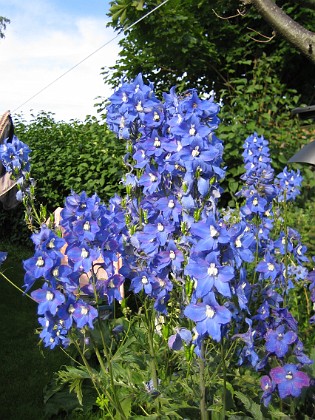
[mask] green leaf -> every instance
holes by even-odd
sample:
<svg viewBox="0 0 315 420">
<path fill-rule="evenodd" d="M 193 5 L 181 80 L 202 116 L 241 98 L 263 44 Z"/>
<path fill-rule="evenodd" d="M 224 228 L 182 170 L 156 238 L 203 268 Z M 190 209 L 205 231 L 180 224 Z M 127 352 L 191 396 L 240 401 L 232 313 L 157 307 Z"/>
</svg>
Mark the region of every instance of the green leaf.
<svg viewBox="0 0 315 420">
<path fill-rule="evenodd" d="M 244 405 L 246 409 L 252 416 L 255 420 L 264 420 L 264 418 L 259 405 L 256 403 L 250 398 L 242 393 L 238 391 L 235 391 L 234 394 Z"/>
</svg>

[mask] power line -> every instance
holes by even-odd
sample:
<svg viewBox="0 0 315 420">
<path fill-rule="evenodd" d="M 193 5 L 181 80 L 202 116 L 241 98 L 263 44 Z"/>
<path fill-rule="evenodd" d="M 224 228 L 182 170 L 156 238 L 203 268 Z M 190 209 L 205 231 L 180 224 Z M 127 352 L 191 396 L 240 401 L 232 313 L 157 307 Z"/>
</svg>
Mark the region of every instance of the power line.
<svg viewBox="0 0 315 420">
<path fill-rule="evenodd" d="M 119 34 L 118 34 L 112 38 L 104 44 L 91 53 L 79 62 L 73 66 L 63 73 L 61 75 L 45 86 L 24 102 L 12 111 L 12 113 L 16 112 L 19 109 L 46 90 L 62 78 L 80 65 L 87 60 L 92 56 L 105 47 L 115 40 L 115 39 L 119 37 Z M 127 31 L 131 29 L 140 22 L 146 18 L 168 2 L 170 0 L 164 0 L 163 2 L 150 11 L 126 28 L 125 31 Z"/>
</svg>

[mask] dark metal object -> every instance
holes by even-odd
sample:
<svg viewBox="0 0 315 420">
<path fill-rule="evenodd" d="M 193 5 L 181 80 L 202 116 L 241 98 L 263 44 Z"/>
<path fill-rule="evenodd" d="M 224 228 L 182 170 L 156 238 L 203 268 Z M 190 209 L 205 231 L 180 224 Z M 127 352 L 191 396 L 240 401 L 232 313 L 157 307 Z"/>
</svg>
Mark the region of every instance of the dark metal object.
<svg viewBox="0 0 315 420">
<path fill-rule="evenodd" d="M 315 105 L 311 105 L 313 106 L 309 106 L 296 108 L 291 111 L 292 115 L 297 115 L 302 119 L 315 119 Z"/>
<path fill-rule="evenodd" d="M 315 141 L 308 144 L 303 146 L 301 150 L 297 152 L 294 156 L 289 159 L 288 163 L 305 163 L 315 165 Z M 292 110 L 292 115 L 298 115 L 302 119 L 315 119 L 315 105 L 311 106 L 296 108 Z"/>
<path fill-rule="evenodd" d="M 288 163 L 295 163 L 293 162 L 300 163 L 307 163 L 313 165 L 315 165 L 315 141 L 312 141 L 312 142 L 302 147 L 302 149 L 289 159 Z"/>
</svg>

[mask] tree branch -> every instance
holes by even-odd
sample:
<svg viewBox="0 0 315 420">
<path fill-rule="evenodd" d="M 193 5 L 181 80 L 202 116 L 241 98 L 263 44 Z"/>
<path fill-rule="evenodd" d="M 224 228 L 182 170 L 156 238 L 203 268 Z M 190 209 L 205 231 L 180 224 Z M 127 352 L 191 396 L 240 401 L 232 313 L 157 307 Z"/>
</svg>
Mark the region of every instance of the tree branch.
<svg viewBox="0 0 315 420">
<path fill-rule="evenodd" d="M 283 10 L 276 5 L 274 1 L 270 0 L 243 0 L 243 3 L 251 3 L 258 11 L 263 18 L 280 34 L 289 42 L 304 54 L 315 64 L 315 33 L 309 31 L 289 17 Z"/>
</svg>

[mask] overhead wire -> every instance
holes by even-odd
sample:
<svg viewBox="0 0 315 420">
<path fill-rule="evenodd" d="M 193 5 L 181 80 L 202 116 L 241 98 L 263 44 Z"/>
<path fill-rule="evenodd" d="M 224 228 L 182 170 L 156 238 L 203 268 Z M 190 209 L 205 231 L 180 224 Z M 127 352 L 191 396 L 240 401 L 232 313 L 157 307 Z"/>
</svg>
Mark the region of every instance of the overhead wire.
<svg viewBox="0 0 315 420">
<path fill-rule="evenodd" d="M 12 111 L 13 113 L 28 103 L 32 100 L 50 87 L 66 75 L 68 74 L 87 60 L 92 56 L 108 45 L 112 42 L 121 35 L 119 33 L 104 44 L 88 55 L 80 61 L 59 76 L 51 82 L 38 91 L 28 99 Z M 167 3 L 170 0 L 164 0 L 163 2 L 155 7 L 125 29 L 124 30 L 125 32 L 131 29 L 140 22 L 147 18 L 151 14 Z"/>
</svg>

